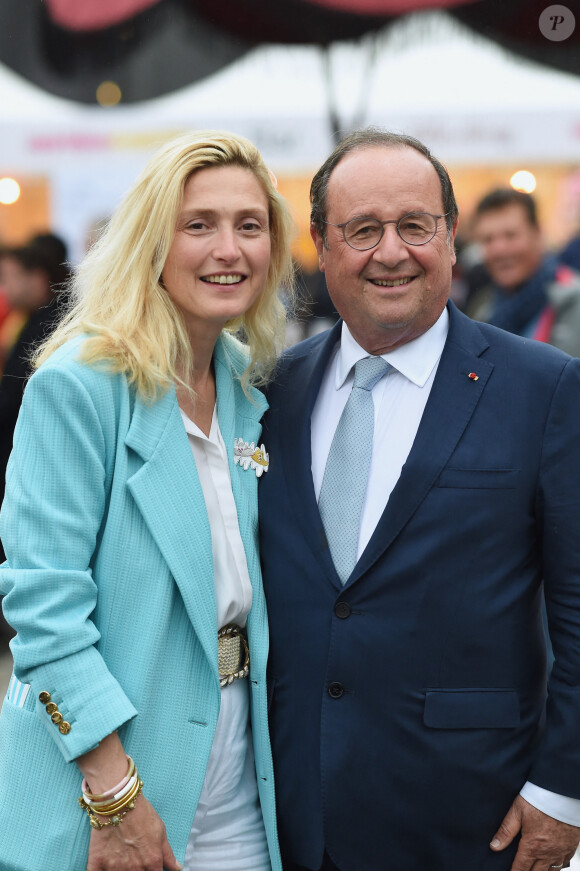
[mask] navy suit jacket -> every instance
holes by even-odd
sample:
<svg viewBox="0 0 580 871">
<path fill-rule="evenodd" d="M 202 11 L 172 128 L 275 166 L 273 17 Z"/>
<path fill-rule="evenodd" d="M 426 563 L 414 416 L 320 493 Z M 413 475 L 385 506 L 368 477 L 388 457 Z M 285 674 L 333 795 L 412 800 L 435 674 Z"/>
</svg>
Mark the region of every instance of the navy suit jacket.
<svg viewBox="0 0 580 871">
<path fill-rule="evenodd" d="M 271 466 L 260 485 L 261 542 L 264 578 L 270 621 L 270 716 L 283 858 L 309 868 L 319 868 L 324 847 L 342 871 L 485 869 L 509 870 L 517 846 L 495 855 L 487 845 L 525 780 L 558 793 L 580 799 L 580 362 L 550 347 L 471 321 L 450 304 L 450 328 L 432 390 L 408 460 L 372 537 L 346 585 L 342 587 L 331 558 L 315 499 L 311 471 L 310 418 L 325 367 L 340 336 L 340 325 L 287 351 L 270 391 L 263 435 Z M 555 658 L 547 693 L 546 655 L 541 612 L 543 581 Z"/>
</svg>

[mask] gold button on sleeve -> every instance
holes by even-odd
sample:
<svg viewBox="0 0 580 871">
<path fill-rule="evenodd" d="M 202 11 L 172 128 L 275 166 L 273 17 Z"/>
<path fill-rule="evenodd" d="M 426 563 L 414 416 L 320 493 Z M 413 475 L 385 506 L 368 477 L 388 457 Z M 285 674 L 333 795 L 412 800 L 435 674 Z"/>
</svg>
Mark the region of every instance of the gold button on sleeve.
<svg viewBox="0 0 580 871">
<path fill-rule="evenodd" d="M 51 715 L 57 711 L 58 711 L 58 709 L 57 705 L 53 702 L 49 702 L 46 706 L 46 712 L 50 715 Z"/>
<path fill-rule="evenodd" d="M 64 735 L 68 734 L 71 730 L 71 726 L 69 722 L 65 721 L 64 721 L 59 724 L 59 731 Z"/>
<path fill-rule="evenodd" d="M 63 719 L 62 715 L 58 710 L 51 715 L 51 719 L 53 723 L 57 725 L 61 723 L 62 723 Z"/>
<path fill-rule="evenodd" d="M 39 695 L 39 701 L 43 704 L 47 704 L 51 699 L 51 694 L 45 691 L 42 691 Z"/>
</svg>

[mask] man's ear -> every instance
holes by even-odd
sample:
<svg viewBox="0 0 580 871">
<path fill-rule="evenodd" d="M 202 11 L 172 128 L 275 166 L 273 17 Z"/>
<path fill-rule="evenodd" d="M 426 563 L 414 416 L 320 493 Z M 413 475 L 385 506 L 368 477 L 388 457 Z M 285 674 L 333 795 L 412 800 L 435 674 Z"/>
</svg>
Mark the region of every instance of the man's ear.
<svg viewBox="0 0 580 871">
<path fill-rule="evenodd" d="M 324 253 L 326 249 L 323 238 L 317 230 L 314 224 L 311 223 L 310 228 L 310 234 L 316 248 L 318 255 L 319 269 L 323 272 L 325 271 L 324 260 Z"/>
<path fill-rule="evenodd" d="M 457 258 L 454 244 L 458 226 L 458 218 L 456 218 L 451 231 L 449 242 L 450 247 L 451 251 L 452 261 L 452 266 L 457 262 Z"/>
</svg>

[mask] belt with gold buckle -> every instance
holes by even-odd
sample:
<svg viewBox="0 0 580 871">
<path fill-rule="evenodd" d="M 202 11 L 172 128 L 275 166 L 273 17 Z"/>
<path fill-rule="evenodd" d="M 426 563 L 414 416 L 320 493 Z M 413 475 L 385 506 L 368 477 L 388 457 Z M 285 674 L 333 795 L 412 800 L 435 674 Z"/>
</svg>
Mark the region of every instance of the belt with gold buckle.
<svg viewBox="0 0 580 871">
<path fill-rule="evenodd" d="M 236 624 L 227 624 L 218 631 L 218 667 L 220 684 L 222 688 L 231 684 L 236 679 L 243 679 L 249 674 L 250 653 L 244 630 Z"/>
</svg>

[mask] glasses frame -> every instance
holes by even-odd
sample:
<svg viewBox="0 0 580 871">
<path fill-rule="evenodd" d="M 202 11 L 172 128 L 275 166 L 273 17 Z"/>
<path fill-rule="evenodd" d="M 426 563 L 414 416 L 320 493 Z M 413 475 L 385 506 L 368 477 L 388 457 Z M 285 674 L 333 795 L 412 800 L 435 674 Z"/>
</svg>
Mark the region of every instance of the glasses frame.
<svg viewBox="0 0 580 871">
<path fill-rule="evenodd" d="M 435 237 L 438 227 L 438 220 L 442 218 L 446 218 L 451 212 L 437 215 L 431 213 L 415 211 L 407 213 L 397 220 L 380 221 L 372 216 L 363 215 L 354 217 L 345 222 L 337 224 L 323 220 L 322 223 L 327 225 L 336 227 L 341 229 L 345 243 L 354 250 L 361 251 L 367 251 L 372 249 L 380 243 L 384 235 L 386 224 L 395 224 L 397 233 L 403 243 L 415 247 L 419 247 L 429 243 Z M 427 215 L 435 220 L 435 228 L 431 237 L 423 242 L 410 242 L 402 237 L 399 227 L 400 223 L 412 215 Z M 381 232 L 377 241 L 368 247 L 359 248 L 351 244 L 346 237 L 346 227 L 354 221 L 366 220 L 365 219 L 371 220 L 381 225 Z"/>
</svg>

